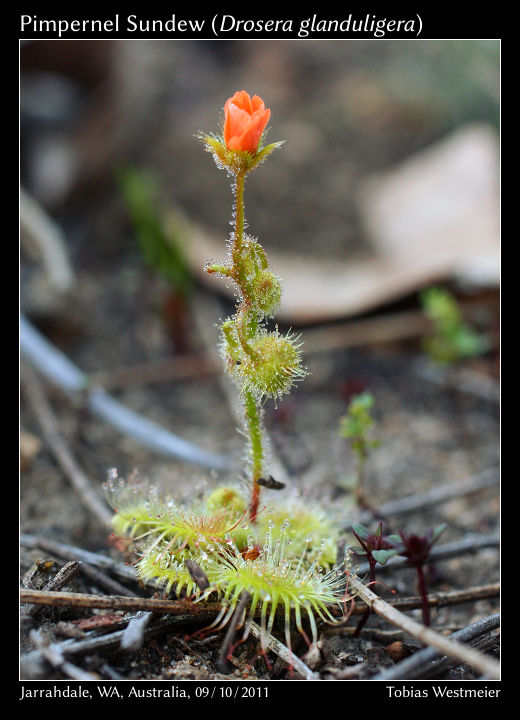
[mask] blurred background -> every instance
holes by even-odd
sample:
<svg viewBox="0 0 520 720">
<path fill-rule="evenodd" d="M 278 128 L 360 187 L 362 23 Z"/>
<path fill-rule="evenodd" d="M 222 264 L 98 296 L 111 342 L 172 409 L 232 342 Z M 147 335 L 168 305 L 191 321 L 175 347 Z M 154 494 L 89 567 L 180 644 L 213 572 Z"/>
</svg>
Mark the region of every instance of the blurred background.
<svg viewBox="0 0 520 720">
<path fill-rule="evenodd" d="M 413 291 L 424 282 L 461 276 L 487 286 L 496 284 L 498 275 L 498 201 L 499 41 L 254 41 L 31 41 L 21 43 L 21 134 L 22 186 L 64 230 L 71 263 L 79 269 L 84 262 L 117 262 L 133 250 L 125 223 L 125 207 L 115 174 L 124 166 L 152 172 L 162 201 L 214 235 L 216 251 L 227 232 L 232 200 L 228 181 L 217 173 L 195 136 L 200 131 L 219 132 L 224 101 L 238 89 L 261 95 L 272 112 L 269 140 L 287 141 L 248 182 L 246 211 L 251 231 L 271 251 L 279 251 L 286 282 L 287 321 L 305 322 L 351 315 Z M 207 248 L 184 238 L 185 250 L 196 273 Z M 319 298 L 328 290 L 315 275 L 320 272 L 334 275 L 332 287 L 338 298 Z M 284 255 L 294 262 L 302 258 L 312 262 L 293 273 Z M 308 302 L 319 309 L 297 309 Z M 411 158 L 418 162 L 398 171 Z M 302 280 L 307 290 L 298 294 Z"/>
<path fill-rule="evenodd" d="M 21 310 L 31 323 L 89 377 L 138 412 L 217 452 L 242 450 L 215 379 L 221 372 L 206 354 L 218 337 L 214 324 L 233 310 L 233 289 L 203 273 L 204 261 L 223 259 L 232 208 L 230 181 L 195 137 L 201 132 L 220 132 L 225 100 L 240 89 L 260 95 L 272 112 L 268 141 L 286 141 L 246 182 L 246 214 L 250 231 L 267 249 L 273 270 L 283 278 L 284 296 L 278 319 L 282 329 L 303 330 L 310 376 L 276 409 L 266 406 L 267 418 L 291 473 L 299 473 L 318 457 L 331 464 L 330 446 L 339 452 L 324 476 L 335 478 L 348 460 L 337 437 L 338 422 L 351 395 L 368 387 L 380 395 L 375 411 L 387 426 L 388 456 L 380 451 L 380 468 L 395 465 L 400 476 L 407 449 L 399 445 L 412 425 L 418 435 L 404 475 L 412 476 L 415 464 L 426 482 L 437 476 L 439 464 L 451 467 L 451 477 L 462 477 L 496 461 L 496 416 L 486 404 L 486 381 L 498 378 L 498 225 L 499 41 L 25 41 L 21 43 Z M 420 302 L 421 292 L 435 283 L 449 288 L 461 305 L 463 315 L 488 339 L 487 351 L 468 361 L 478 375 L 476 400 L 464 396 L 477 413 L 474 422 L 454 433 L 443 424 L 461 412 L 452 401 L 411 371 L 411 360 L 422 353 L 422 338 L 430 326 Z M 126 470 L 150 463 L 130 441 L 103 425 L 69 417 L 71 437 L 79 432 L 84 461 L 98 478 L 113 464 Z M 209 342 L 201 341 L 204 324 L 212 331 Z M 438 437 L 441 457 L 430 448 Z M 432 427 L 435 412 L 447 413 Z M 209 302 L 201 317 L 199 298 Z M 156 470 L 167 474 L 170 461 Z M 94 458 L 85 448 L 97 448 Z"/>
</svg>

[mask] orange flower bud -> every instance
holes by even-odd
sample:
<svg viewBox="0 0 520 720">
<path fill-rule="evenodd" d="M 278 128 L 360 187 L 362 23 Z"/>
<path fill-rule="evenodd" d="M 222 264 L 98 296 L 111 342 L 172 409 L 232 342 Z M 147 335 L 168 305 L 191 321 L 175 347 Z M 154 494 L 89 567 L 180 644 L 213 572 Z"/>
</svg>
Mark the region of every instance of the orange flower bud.
<svg viewBox="0 0 520 720">
<path fill-rule="evenodd" d="M 253 153 L 257 151 L 260 138 L 270 118 L 271 113 L 270 109 L 266 109 L 263 101 L 257 94 L 251 99 L 248 93 L 244 91 L 239 91 L 226 101 L 224 109 L 225 116 L 224 133 L 224 139 L 227 149 L 232 150 Z"/>
</svg>

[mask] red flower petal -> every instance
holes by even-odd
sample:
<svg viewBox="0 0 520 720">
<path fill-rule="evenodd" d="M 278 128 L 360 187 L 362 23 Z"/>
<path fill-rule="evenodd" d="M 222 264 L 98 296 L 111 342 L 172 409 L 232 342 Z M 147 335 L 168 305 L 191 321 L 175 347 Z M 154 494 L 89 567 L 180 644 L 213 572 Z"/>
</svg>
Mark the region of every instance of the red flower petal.
<svg viewBox="0 0 520 720">
<path fill-rule="evenodd" d="M 257 150 L 261 135 L 270 118 L 270 110 L 265 108 L 263 100 L 257 94 L 251 99 L 248 93 L 244 91 L 239 91 L 226 101 L 224 108 L 225 115 L 224 138 L 227 147 L 231 150 L 253 152 Z"/>
</svg>

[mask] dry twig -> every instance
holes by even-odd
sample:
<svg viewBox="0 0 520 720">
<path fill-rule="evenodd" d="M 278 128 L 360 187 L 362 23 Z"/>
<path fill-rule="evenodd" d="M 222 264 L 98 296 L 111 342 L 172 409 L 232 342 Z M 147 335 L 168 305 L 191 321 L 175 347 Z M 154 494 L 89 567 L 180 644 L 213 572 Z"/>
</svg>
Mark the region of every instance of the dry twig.
<svg viewBox="0 0 520 720">
<path fill-rule="evenodd" d="M 443 544 L 433 548 L 429 554 L 428 564 L 443 560 L 451 559 L 465 554 L 477 552 L 482 549 L 499 547 L 500 543 L 500 537 L 498 533 L 493 533 L 484 535 L 470 535 L 461 540 Z M 378 571 L 408 567 L 406 558 L 397 556 L 393 556 L 386 564 L 381 566 Z M 366 563 L 356 569 L 357 575 L 363 575 L 369 571 L 369 565 Z"/>
<path fill-rule="evenodd" d="M 60 228 L 49 216 L 37 201 L 28 194 L 24 189 L 20 187 L 20 215 L 21 239 L 27 237 L 38 246 L 51 283 L 57 291 L 64 292 L 71 288 L 75 279 L 73 271 L 66 252 L 67 243 Z"/>
<path fill-rule="evenodd" d="M 488 585 L 472 587 L 467 589 L 455 591 L 438 593 L 432 593 L 427 596 L 427 601 L 429 606 L 438 608 L 496 597 L 500 595 L 500 585 L 496 583 Z M 421 597 L 417 596 L 416 596 L 387 601 L 390 606 L 399 610 L 404 611 L 421 608 Z M 361 606 L 355 606 L 350 614 L 354 615 L 365 613 L 365 608 Z"/>
<path fill-rule="evenodd" d="M 112 513 L 96 493 L 87 477 L 78 464 L 58 428 L 57 422 L 46 399 L 40 383 L 31 368 L 22 366 L 21 374 L 25 391 L 37 418 L 46 441 L 65 474 L 78 494 L 81 501 L 90 512 L 105 526 L 109 526 Z"/>
<path fill-rule="evenodd" d="M 149 611 L 163 614 L 178 615 L 189 613 L 195 616 L 201 614 L 217 614 L 221 609 L 221 605 L 217 603 L 207 603 L 203 606 L 199 605 L 188 600 L 172 600 L 168 598 L 145 598 L 137 597 L 96 595 L 84 593 L 70 593 L 39 590 L 20 589 L 20 601 L 40 605 L 46 605 L 66 607 L 82 607 L 129 611 Z"/>
<path fill-rule="evenodd" d="M 256 622 L 252 621 L 250 631 L 258 639 L 263 638 L 267 648 L 276 653 L 289 667 L 293 667 L 304 679 L 310 680 L 317 679 L 319 676 L 315 673 L 299 658 L 290 651 L 286 646 L 271 635 L 263 630 Z"/>
<path fill-rule="evenodd" d="M 349 584 L 355 596 L 360 597 L 371 609 L 393 625 L 402 629 L 420 641 L 451 657 L 455 657 L 473 667 L 485 677 L 492 679 L 500 679 L 500 668 L 499 663 L 470 648 L 463 645 L 459 642 L 446 638 L 433 630 L 417 622 L 391 606 L 366 587 L 356 575 L 349 575 Z"/>
<path fill-rule="evenodd" d="M 426 648 L 415 653 L 391 668 L 385 670 L 371 679 L 378 680 L 413 679 L 422 676 L 432 669 L 431 665 L 441 654 L 436 648 Z M 455 640 L 459 642 L 469 642 L 475 638 L 492 631 L 499 627 L 500 623 L 500 614 L 494 614 L 468 626 L 450 635 L 450 640 Z M 440 662 L 435 664 L 435 670 L 440 670 Z"/>
<path fill-rule="evenodd" d="M 33 535 L 22 533 L 20 536 L 20 543 L 27 547 L 37 547 L 59 557 L 76 560 L 95 566 L 97 568 L 102 568 L 113 572 L 123 579 L 136 582 L 136 576 L 135 569 L 124 563 L 116 561 L 107 556 L 95 553 L 62 543 Z"/>
<path fill-rule="evenodd" d="M 120 630 L 104 635 L 93 635 L 84 640 L 67 640 L 58 644 L 53 644 L 54 649 L 59 650 L 63 656 L 78 656 L 97 653 L 103 651 L 116 651 L 120 649 L 120 642 L 125 630 Z M 188 614 L 161 618 L 147 628 L 144 634 L 146 639 L 154 637 L 177 628 L 189 625 L 207 622 L 215 616 L 210 613 L 201 613 L 200 615 Z M 39 649 L 21 657 L 21 677 L 32 675 L 44 655 Z"/>
<path fill-rule="evenodd" d="M 77 561 L 70 561 L 64 565 L 48 583 L 44 586 L 43 591 L 57 591 L 78 574 L 80 567 L 80 563 Z M 22 607 L 21 612 L 22 616 L 30 616 L 34 617 L 40 609 L 37 606 L 33 605 L 32 606 Z"/>
<path fill-rule="evenodd" d="M 82 395 L 86 405 L 94 414 L 103 419 L 117 429 L 143 445 L 168 456 L 213 469 L 229 469 L 231 465 L 229 458 L 207 451 L 179 437 L 163 427 L 131 410 L 113 398 L 101 388 L 91 387 L 88 376 L 81 372 L 64 354 L 45 339 L 24 317 L 20 315 L 20 349 L 23 356 L 42 374 L 69 394 Z"/>
<path fill-rule="evenodd" d="M 474 476 L 455 483 L 449 483 L 437 486 L 428 491 L 407 496 L 384 504 L 372 510 L 363 511 L 359 517 L 358 522 L 364 524 L 374 519 L 382 519 L 411 514 L 443 503 L 453 499 L 467 495 L 498 484 L 499 480 L 499 468 L 489 468 Z M 344 530 L 350 530 L 352 526 L 348 526 Z"/>
<path fill-rule="evenodd" d="M 43 657 L 56 669 L 60 671 L 67 676 L 74 680 L 96 680 L 98 677 L 79 668 L 66 660 L 58 644 L 46 644 L 39 630 L 32 630 L 30 634 L 30 639 L 38 649 Z"/>
<path fill-rule="evenodd" d="M 92 565 L 82 562 L 80 566 L 80 572 L 86 576 L 98 586 L 109 592 L 111 594 L 123 595 L 131 597 L 135 596 L 134 592 L 129 590 L 119 582 L 110 577 L 100 570 Z"/>
<path fill-rule="evenodd" d="M 238 602 L 236 606 L 228 628 L 220 649 L 218 659 L 218 664 L 220 669 L 225 672 L 227 669 L 229 656 L 232 650 L 232 645 L 235 634 L 240 622 L 242 621 L 246 606 L 252 598 L 248 592 L 242 592 Z"/>
<path fill-rule="evenodd" d="M 186 354 L 173 357 L 168 359 L 116 368 L 106 371 L 97 372 L 90 375 L 91 382 L 102 387 L 106 390 L 120 389 L 124 388 L 200 378 L 209 375 L 213 375 L 221 372 L 221 365 L 198 355 L 190 355 Z"/>
</svg>

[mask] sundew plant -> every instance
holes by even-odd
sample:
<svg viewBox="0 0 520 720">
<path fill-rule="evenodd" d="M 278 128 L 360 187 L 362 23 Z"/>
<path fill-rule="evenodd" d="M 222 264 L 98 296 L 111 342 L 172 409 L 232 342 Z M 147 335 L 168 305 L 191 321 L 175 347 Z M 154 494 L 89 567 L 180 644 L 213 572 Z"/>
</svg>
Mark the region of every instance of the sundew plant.
<svg viewBox="0 0 520 720">
<path fill-rule="evenodd" d="M 286 499 L 282 490 L 269 508 L 263 504 L 262 490 L 269 475 L 269 456 L 263 422 L 263 404 L 278 401 L 308 374 L 302 363 L 300 337 L 292 332 L 284 334 L 271 325 L 282 296 L 281 282 L 271 268 L 265 251 L 258 240 L 246 232 L 244 193 L 246 180 L 283 142 L 265 143 L 265 132 L 271 113 L 261 98 L 241 90 L 225 102 L 222 134 L 202 134 L 198 136 L 219 167 L 231 177 L 234 200 L 232 230 L 227 243 L 227 255 L 222 261 L 209 261 L 204 269 L 236 287 L 237 303 L 234 314 L 222 321 L 220 329 L 220 350 L 226 372 L 235 383 L 243 409 L 243 430 L 246 448 L 242 482 L 213 488 L 203 499 L 188 505 L 165 495 L 159 489 L 137 482 L 126 483 L 113 472 L 105 485 L 108 500 L 114 508 L 113 531 L 132 540 L 138 553 L 136 568 L 139 579 L 200 602 L 213 594 L 222 600 L 222 610 L 212 627 L 224 627 L 235 610 L 242 613 L 243 639 L 247 638 L 253 619 L 260 621 L 262 652 L 266 649 L 266 634 L 272 630 L 277 614 L 284 619 L 286 644 L 290 647 L 293 626 L 309 641 L 307 627 L 314 642 L 317 638 L 317 620 L 334 623 L 333 606 L 341 605 L 345 595 L 345 565 L 341 557 L 341 568 L 335 564 L 338 530 L 322 510 L 297 498 Z M 197 567 L 205 582 L 195 581 L 192 567 Z"/>
</svg>

